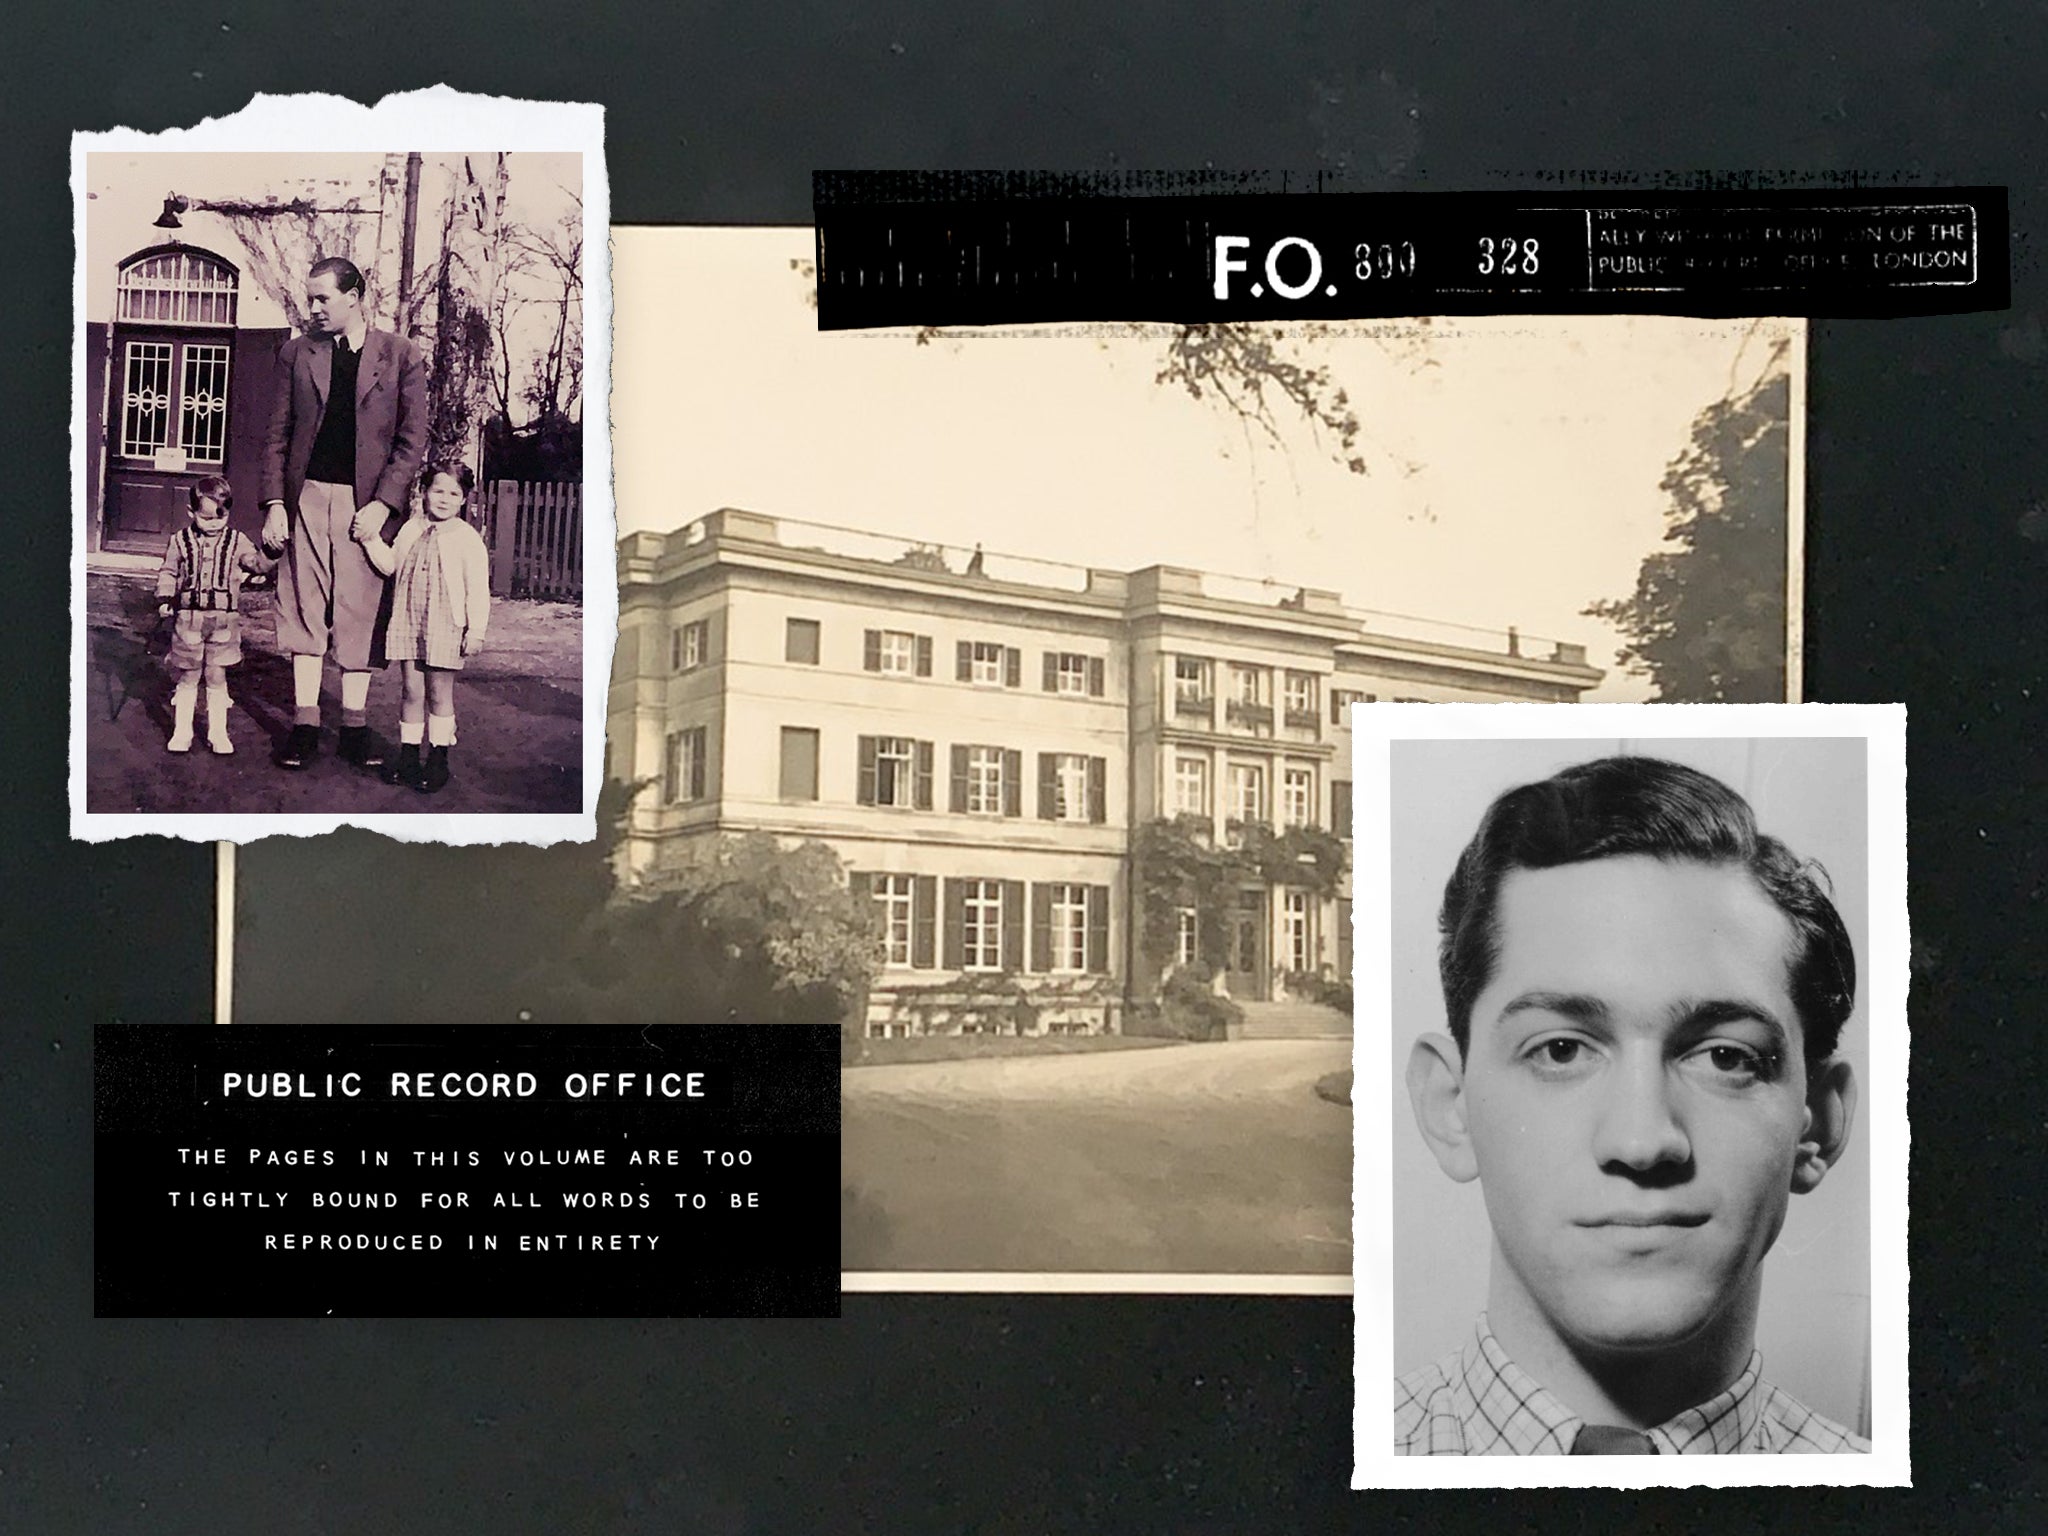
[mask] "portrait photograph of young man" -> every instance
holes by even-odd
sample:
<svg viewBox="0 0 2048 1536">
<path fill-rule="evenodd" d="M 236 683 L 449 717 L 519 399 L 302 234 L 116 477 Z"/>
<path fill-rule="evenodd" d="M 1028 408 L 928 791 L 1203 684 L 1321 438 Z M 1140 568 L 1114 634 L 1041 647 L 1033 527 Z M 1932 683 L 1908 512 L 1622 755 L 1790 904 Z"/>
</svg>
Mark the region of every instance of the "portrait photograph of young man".
<svg viewBox="0 0 2048 1536">
<path fill-rule="evenodd" d="M 1390 1031 L 1373 1037 L 1386 1049 L 1392 1137 L 1391 1376 L 1394 1457 L 1868 1456 L 1883 1413 L 1873 1394 L 1872 1164 L 1870 1152 L 1870 742 L 1862 737 L 1614 736 L 1559 740 L 1394 740 L 1387 746 L 1391 910 Z"/>
</svg>

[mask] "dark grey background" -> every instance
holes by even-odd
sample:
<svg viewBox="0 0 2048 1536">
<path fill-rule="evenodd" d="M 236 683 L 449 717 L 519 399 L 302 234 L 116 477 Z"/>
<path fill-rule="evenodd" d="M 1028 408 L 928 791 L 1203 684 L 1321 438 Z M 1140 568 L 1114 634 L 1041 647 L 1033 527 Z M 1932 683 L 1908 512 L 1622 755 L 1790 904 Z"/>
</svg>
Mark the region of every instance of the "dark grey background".
<svg viewBox="0 0 2048 1536">
<path fill-rule="evenodd" d="M 89 1023 L 98 1018 L 204 1018 L 210 978 L 211 854 L 149 842 L 88 851 L 64 843 L 70 264 L 67 145 L 71 128 L 163 127 L 238 108 L 253 90 L 345 89 L 362 97 L 426 83 L 607 102 L 615 217 L 640 222 L 804 222 L 813 167 L 1237 167 L 1350 171 L 1356 189 L 1523 186 L 1559 169 L 1849 171 L 2013 187 L 2015 309 L 2009 314 L 1817 327 L 1812 360 L 1808 696 L 1908 702 L 1912 711 L 1914 1384 L 1916 1491 L 1637 1493 L 1626 1506 L 1643 1528 L 2036 1531 L 2044 1526 L 2038 1216 L 2043 777 L 2044 289 L 2036 245 L 2048 165 L 2041 9 L 2017 4 L 1537 8 L 1518 3 L 1138 5 L 1106 18 L 1095 3 L 802 5 L 727 2 L 627 9 L 511 4 L 161 8 L 44 4 L 11 18 L 0 74 L 11 133 L 0 176 L 9 222 L 4 390 L 11 548 L 1 565 L 10 633 L 0 939 L 0 1528 L 26 1532 L 924 1532 L 1604 1529 L 1622 1497 L 1584 1493 L 1348 1494 L 1349 1307 L 1339 1300 L 849 1298 L 840 1323 L 97 1323 L 90 1318 Z M 373 939 L 375 902 L 350 908 L 336 945 Z"/>
</svg>

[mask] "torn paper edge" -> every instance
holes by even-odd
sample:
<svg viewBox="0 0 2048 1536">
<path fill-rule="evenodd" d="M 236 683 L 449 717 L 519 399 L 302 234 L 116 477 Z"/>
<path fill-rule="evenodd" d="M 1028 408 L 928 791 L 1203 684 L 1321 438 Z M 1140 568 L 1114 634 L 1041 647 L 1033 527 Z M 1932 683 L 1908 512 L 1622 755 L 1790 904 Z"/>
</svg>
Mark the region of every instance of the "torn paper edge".
<svg viewBox="0 0 2048 1536">
<path fill-rule="evenodd" d="M 333 94 L 256 95 L 241 112 L 154 134 L 126 128 L 72 134 L 71 171 L 74 235 L 71 445 L 71 670 L 68 791 L 71 837 L 92 843 L 142 835 L 243 843 L 271 836 L 314 836 L 345 827 L 363 828 L 403 841 L 467 845 L 521 843 L 539 846 L 595 840 L 597 802 L 604 778 L 606 703 L 617 626 L 616 531 L 610 416 L 612 312 L 609 187 L 603 147 L 604 108 L 592 103 L 531 102 L 460 92 L 443 85 L 384 97 L 374 108 Z M 585 437 L 583 495 L 583 808 L 580 813 L 498 813 L 407 815 L 367 813 L 119 813 L 90 811 L 86 804 L 86 713 L 89 692 L 85 496 L 89 476 L 86 362 L 82 340 L 87 309 L 86 156 L 112 152 L 199 153 L 473 152 L 482 149 L 583 155 Z"/>
</svg>

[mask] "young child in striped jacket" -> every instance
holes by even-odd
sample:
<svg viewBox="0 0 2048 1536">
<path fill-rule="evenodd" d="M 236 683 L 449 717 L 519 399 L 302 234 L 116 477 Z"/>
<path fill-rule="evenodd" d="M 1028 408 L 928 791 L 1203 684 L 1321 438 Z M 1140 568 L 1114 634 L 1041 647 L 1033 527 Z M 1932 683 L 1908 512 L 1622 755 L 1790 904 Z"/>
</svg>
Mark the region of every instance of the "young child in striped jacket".
<svg viewBox="0 0 2048 1536">
<path fill-rule="evenodd" d="M 239 602 L 247 576 L 274 571 L 278 558 L 260 552 L 245 534 L 227 527 L 233 489 L 223 476 L 204 476 L 189 491 L 191 521 L 171 537 L 157 581 L 158 616 L 173 619 L 168 663 L 176 678 L 173 694 L 173 730 L 166 747 L 181 754 L 192 749 L 199 680 L 203 671 L 207 687 L 208 746 L 219 755 L 234 752 L 227 728 L 228 698 L 226 669 L 242 660 Z"/>
<path fill-rule="evenodd" d="M 401 667 L 400 757 L 385 773 L 388 780 L 431 794 L 449 783 L 448 752 L 456 740 L 455 676 L 482 645 L 489 617 L 489 553 L 481 534 L 461 517 L 475 482 L 466 464 L 443 462 L 429 464 L 420 479 L 423 513 L 407 520 L 389 545 L 374 531 L 362 543 L 375 568 L 394 577 L 384 653 Z"/>
</svg>

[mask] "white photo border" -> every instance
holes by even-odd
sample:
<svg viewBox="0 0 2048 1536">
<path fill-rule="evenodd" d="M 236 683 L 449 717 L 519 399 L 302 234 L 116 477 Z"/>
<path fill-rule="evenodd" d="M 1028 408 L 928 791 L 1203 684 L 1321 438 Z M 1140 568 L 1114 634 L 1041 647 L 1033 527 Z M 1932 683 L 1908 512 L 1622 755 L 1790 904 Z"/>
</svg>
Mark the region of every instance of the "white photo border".
<svg viewBox="0 0 2048 1536">
<path fill-rule="evenodd" d="M 588 103 L 534 102 L 462 92 L 441 86 L 386 96 L 373 107 L 328 94 L 257 95 L 238 113 L 155 134 L 123 128 L 71 136 L 74 234 L 72 405 L 70 741 L 67 779 L 71 837 L 91 843 L 141 835 L 242 843 L 276 835 L 313 836 L 351 825 L 404 841 L 467 844 L 590 842 L 596 837 L 596 805 L 604 779 L 607 694 L 617 627 L 616 534 L 610 419 L 612 309 L 609 187 L 604 151 L 604 107 Z M 490 814 L 260 813 L 191 814 L 94 812 L 86 804 L 86 733 L 89 686 L 85 502 L 90 475 L 84 326 L 89 304 L 86 238 L 87 155 L 109 153 L 193 155 L 206 153 L 469 152 L 482 151 L 577 153 L 583 157 L 584 377 L 583 561 L 587 575 L 583 597 L 582 808 L 579 812 Z"/>
<path fill-rule="evenodd" d="M 1354 1042 L 1354 1488 L 1911 1485 L 1908 1361 L 1907 1173 L 1911 1137 L 1907 1114 L 1909 942 L 1906 885 L 1905 712 L 1904 705 L 1446 704 L 1353 706 L 1357 1030 Z M 1396 741 L 1711 738 L 1863 738 L 1868 753 L 1869 952 L 1865 966 L 1870 1071 L 1860 1099 L 1871 1182 L 1871 1452 L 1866 1455 L 1690 1457 L 1401 1457 L 1393 1454 L 1394 1366 L 1392 1210 L 1393 1064 L 1386 1046 L 1392 1026 L 1391 747 Z"/>
</svg>

